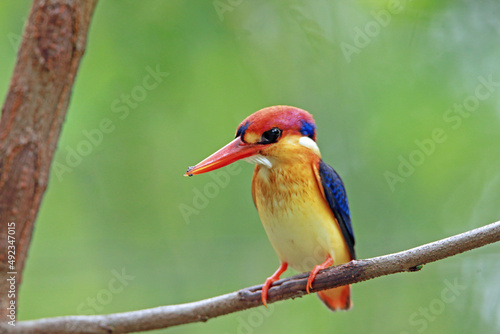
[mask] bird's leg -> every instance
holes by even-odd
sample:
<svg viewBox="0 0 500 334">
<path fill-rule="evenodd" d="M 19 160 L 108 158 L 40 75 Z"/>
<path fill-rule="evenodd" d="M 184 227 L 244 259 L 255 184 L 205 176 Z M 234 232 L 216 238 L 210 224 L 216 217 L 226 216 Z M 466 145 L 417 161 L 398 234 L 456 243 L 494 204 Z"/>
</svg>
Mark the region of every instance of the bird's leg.
<svg viewBox="0 0 500 334">
<path fill-rule="evenodd" d="M 266 279 L 266 280 L 262 288 L 261 296 L 262 302 L 265 307 L 267 307 L 267 299 L 268 291 L 272 283 L 278 280 L 279 280 L 281 274 L 287 270 L 288 264 L 289 263 L 283 262 L 282 261 L 280 266 L 273 275 Z"/>
<path fill-rule="evenodd" d="M 329 255 L 325 261 L 321 264 L 320 265 L 316 265 L 311 272 L 308 278 L 306 289 L 307 293 L 310 293 L 310 289 L 312 288 L 312 284 L 316 276 L 320 270 L 324 269 L 333 265 L 333 260 L 330 255 Z"/>
</svg>

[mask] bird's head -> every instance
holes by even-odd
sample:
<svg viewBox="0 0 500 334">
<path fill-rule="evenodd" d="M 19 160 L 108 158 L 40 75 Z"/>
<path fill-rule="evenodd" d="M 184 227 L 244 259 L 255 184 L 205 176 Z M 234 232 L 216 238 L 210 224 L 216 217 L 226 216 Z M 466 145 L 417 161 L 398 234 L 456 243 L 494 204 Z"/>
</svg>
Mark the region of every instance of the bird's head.
<svg viewBox="0 0 500 334">
<path fill-rule="evenodd" d="M 289 106 L 274 106 L 259 110 L 242 121 L 237 129 L 235 139 L 219 150 L 196 165 L 188 169 L 185 175 L 190 176 L 207 172 L 220 168 L 242 159 L 270 168 L 278 164 L 291 162 L 299 160 L 303 155 L 313 155 L 321 156 L 316 141 L 316 129 L 313 117 L 305 110 Z"/>
</svg>

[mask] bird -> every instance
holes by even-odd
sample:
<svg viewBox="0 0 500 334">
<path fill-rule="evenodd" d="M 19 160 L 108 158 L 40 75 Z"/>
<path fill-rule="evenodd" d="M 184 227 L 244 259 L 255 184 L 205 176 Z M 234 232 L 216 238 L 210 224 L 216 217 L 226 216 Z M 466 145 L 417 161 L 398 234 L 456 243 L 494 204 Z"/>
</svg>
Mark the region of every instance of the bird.
<svg viewBox="0 0 500 334">
<path fill-rule="evenodd" d="M 267 307 L 268 292 L 272 284 L 290 267 L 299 272 L 310 272 L 305 290 L 310 293 L 316 276 L 319 271 L 331 266 L 347 263 L 356 258 L 354 249 L 355 241 L 346 191 L 342 180 L 335 170 L 321 159 L 321 154 L 316 141 L 316 124 L 311 114 L 303 109 L 284 105 L 278 105 L 262 109 L 245 118 L 237 128 L 235 139 L 196 165 L 188 168 L 184 176 L 191 176 L 216 170 L 239 160 L 245 160 L 255 165 L 251 187 L 252 198 L 266 233 L 280 261 L 280 267 L 265 282 L 261 290 L 261 298 L 263 305 Z M 317 291 L 318 296 L 331 311 L 347 310 L 352 307 L 350 285 Z"/>
</svg>

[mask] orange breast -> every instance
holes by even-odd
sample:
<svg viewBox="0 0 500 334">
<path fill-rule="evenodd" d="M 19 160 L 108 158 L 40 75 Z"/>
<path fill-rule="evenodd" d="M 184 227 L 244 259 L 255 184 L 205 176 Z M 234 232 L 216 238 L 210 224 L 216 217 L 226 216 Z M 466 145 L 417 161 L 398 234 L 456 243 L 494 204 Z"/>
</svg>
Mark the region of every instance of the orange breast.
<svg viewBox="0 0 500 334">
<path fill-rule="evenodd" d="M 338 225 L 328 205 L 325 200 L 315 176 L 312 163 L 296 164 L 277 164 L 271 168 L 256 166 L 252 187 L 252 193 L 260 218 L 272 245 L 281 261 L 287 262 L 291 267 L 298 271 L 306 271 L 311 270 L 313 266 L 322 263 L 329 254 L 334 260 L 335 264 L 350 262 L 350 256 Z"/>
</svg>

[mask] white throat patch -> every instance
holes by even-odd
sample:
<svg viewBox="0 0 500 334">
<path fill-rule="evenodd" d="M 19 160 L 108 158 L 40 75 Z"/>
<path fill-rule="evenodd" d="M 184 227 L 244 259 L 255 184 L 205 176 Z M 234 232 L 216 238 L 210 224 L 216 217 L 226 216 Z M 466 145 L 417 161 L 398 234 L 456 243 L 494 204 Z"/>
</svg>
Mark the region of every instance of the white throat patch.
<svg viewBox="0 0 500 334">
<path fill-rule="evenodd" d="M 308 137 L 304 136 L 299 139 L 298 143 L 303 146 L 311 150 L 319 156 L 320 156 L 320 151 L 315 141 Z"/>
<path fill-rule="evenodd" d="M 250 163 L 257 164 L 261 165 L 270 169 L 273 166 L 270 160 L 264 156 L 259 154 L 246 158 L 242 159 Z"/>
</svg>

